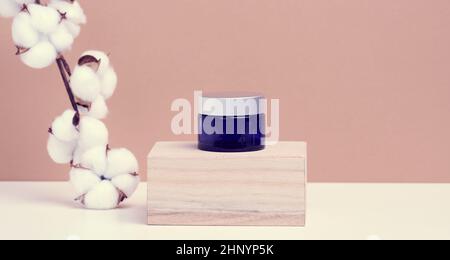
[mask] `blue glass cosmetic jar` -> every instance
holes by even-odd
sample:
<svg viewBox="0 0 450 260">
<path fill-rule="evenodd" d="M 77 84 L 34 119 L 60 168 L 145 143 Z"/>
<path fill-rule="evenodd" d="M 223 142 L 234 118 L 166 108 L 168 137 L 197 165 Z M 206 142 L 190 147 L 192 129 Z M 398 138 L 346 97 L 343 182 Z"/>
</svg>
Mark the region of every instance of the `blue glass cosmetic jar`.
<svg viewBox="0 0 450 260">
<path fill-rule="evenodd" d="M 213 152 L 247 152 L 263 150 L 265 148 L 264 133 L 266 122 L 265 107 L 266 103 L 263 96 L 259 94 L 247 93 L 204 93 L 200 99 L 198 121 L 199 119 L 198 149 Z"/>
</svg>

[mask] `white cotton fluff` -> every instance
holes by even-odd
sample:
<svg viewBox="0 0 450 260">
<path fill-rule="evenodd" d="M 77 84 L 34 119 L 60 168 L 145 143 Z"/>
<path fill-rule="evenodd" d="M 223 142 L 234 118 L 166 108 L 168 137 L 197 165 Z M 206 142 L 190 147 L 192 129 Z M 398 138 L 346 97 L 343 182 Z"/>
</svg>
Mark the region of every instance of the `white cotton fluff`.
<svg viewBox="0 0 450 260">
<path fill-rule="evenodd" d="M 72 3 L 64 0 L 52 0 L 49 4 L 48 6 L 54 8 L 60 12 L 65 13 L 65 17 L 71 22 L 78 24 L 85 24 L 87 20 L 86 15 L 85 15 L 83 10 L 80 5 L 76 0 Z"/>
<path fill-rule="evenodd" d="M 105 99 L 101 96 L 99 95 L 95 101 L 91 103 L 91 106 L 87 114 L 87 116 L 89 116 L 98 119 L 103 119 L 107 116 L 108 112 L 108 108 L 106 104 Z"/>
<path fill-rule="evenodd" d="M 101 182 L 100 178 L 94 173 L 91 170 L 79 168 L 72 168 L 70 172 L 70 181 L 74 188 L 77 197 L 84 195 L 93 189 L 97 185 Z"/>
<path fill-rule="evenodd" d="M 50 134 L 49 137 L 47 145 L 47 150 L 50 157 L 55 163 L 62 164 L 66 164 L 71 162 L 72 160 L 73 154 L 76 144 L 76 142 L 64 142 L 55 137 L 54 135 Z"/>
<path fill-rule="evenodd" d="M 81 118 L 79 129 L 80 134 L 79 141 L 79 146 L 84 147 L 88 149 L 97 146 L 101 145 L 106 146 L 108 143 L 108 131 L 104 123 L 94 118 L 88 117 L 86 116 Z"/>
<path fill-rule="evenodd" d="M 31 18 L 29 14 L 25 12 L 21 12 L 14 18 L 12 26 L 12 37 L 15 44 L 20 47 L 25 48 L 30 48 L 34 46 L 38 43 L 39 39 L 39 33 L 35 30 L 31 24 Z"/>
<path fill-rule="evenodd" d="M 87 56 L 91 56 L 100 62 L 99 63 L 98 68 L 96 72 L 97 77 L 100 82 L 100 88 L 101 94 L 105 99 L 109 99 L 114 93 L 117 86 L 118 80 L 117 75 L 114 69 L 111 65 L 110 60 L 107 54 L 103 52 L 94 50 L 90 50 L 83 53 L 81 57 Z"/>
<path fill-rule="evenodd" d="M 117 189 L 110 181 L 104 180 L 98 184 L 93 187 L 84 197 L 84 204 L 86 208 L 93 209 L 103 210 L 112 209 L 117 207 L 119 203 L 119 192 Z"/>
<path fill-rule="evenodd" d="M 56 30 L 61 20 L 61 16 L 56 9 L 49 7 L 37 4 L 27 4 L 27 10 L 29 11 L 31 18 L 31 22 L 34 28 L 40 32 L 46 34 L 50 34 Z"/>
<path fill-rule="evenodd" d="M 106 169 L 107 165 L 107 147 L 105 146 L 97 146 L 86 151 L 82 156 L 80 161 L 82 166 L 89 169 L 93 170 L 98 176 L 102 176 Z"/>
<path fill-rule="evenodd" d="M 13 0 L 0 0 L 0 16 L 8 18 L 13 17 L 19 13 L 20 11 L 20 6 L 18 3 Z"/>
<path fill-rule="evenodd" d="M 101 51 L 91 50 L 89 51 L 87 51 L 82 54 L 81 57 L 88 56 L 92 56 L 96 58 L 99 62 L 99 65 L 97 73 L 100 75 L 103 75 L 110 67 L 110 60 L 107 54 Z"/>
<path fill-rule="evenodd" d="M 50 41 L 58 52 L 62 52 L 68 50 L 72 47 L 72 45 L 74 42 L 74 38 L 65 25 L 61 24 L 60 24 L 56 30 L 49 36 Z"/>
<path fill-rule="evenodd" d="M 53 45 L 49 42 L 44 40 L 38 43 L 33 47 L 24 53 L 20 55 L 20 57 L 23 63 L 28 66 L 35 69 L 41 69 L 50 66 L 54 62 L 57 57 L 57 52 Z"/>
<path fill-rule="evenodd" d="M 90 67 L 86 66 L 76 66 L 70 79 L 70 84 L 73 91 L 74 95 L 83 100 L 89 102 L 93 102 L 97 98 L 100 93 L 101 88 L 101 84 L 99 79 L 94 71 Z"/>
<path fill-rule="evenodd" d="M 73 119 L 75 115 L 75 111 L 71 110 L 66 110 L 63 114 L 55 119 L 52 124 L 52 131 L 53 135 L 59 139 L 59 140 L 67 142 L 72 142 L 77 140 L 79 136 L 79 132 L 78 131 L 73 124 Z"/>
<path fill-rule="evenodd" d="M 126 197 L 130 197 L 136 190 L 140 180 L 136 174 L 138 169 L 137 160 L 131 152 L 125 149 L 118 149 L 107 151 L 107 147 L 103 146 L 97 146 L 85 151 L 81 157 L 80 167 L 85 170 L 80 169 L 72 170 L 71 175 L 71 182 L 74 183 L 78 196 L 84 195 L 81 199 L 86 208 L 93 209 L 111 209 L 118 206 L 122 199 L 122 192 Z"/>
<path fill-rule="evenodd" d="M 65 26 L 68 32 L 75 38 L 77 38 L 79 35 L 81 31 L 81 27 L 78 25 L 69 21 L 65 20 L 60 23 Z"/>
<path fill-rule="evenodd" d="M 131 197 L 136 190 L 138 186 L 140 179 L 138 176 L 134 176 L 130 174 L 123 174 L 113 178 L 111 181 L 114 185 L 116 187 L 123 192 L 124 192 L 127 197 Z"/>
<path fill-rule="evenodd" d="M 85 116 L 81 118 L 79 129 L 79 133 L 80 133 L 77 147 L 74 153 L 74 162 L 78 164 L 81 160 L 83 154 L 90 149 L 97 146 L 101 146 L 105 147 L 108 143 L 108 131 L 104 123 L 96 119 L 89 117 Z"/>
<path fill-rule="evenodd" d="M 124 148 L 119 149 L 114 149 L 108 152 L 107 161 L 108 165 L 107 166 L 106 172 L 104 176 L 111 179 L 119 175 L 124 174 L 130 174 L 138 172 L 138 163 L 136 157 L 128 150 Z"/>
<path fill-rule="evenodd" d="M 115 71 L 112 67 L 109 67 L 101 77 L 101 92 L 102 96 L 106 99 L 109 99 L 114 93 L 117 86 L 118 80 L 117 75 Z"/>
</svg>

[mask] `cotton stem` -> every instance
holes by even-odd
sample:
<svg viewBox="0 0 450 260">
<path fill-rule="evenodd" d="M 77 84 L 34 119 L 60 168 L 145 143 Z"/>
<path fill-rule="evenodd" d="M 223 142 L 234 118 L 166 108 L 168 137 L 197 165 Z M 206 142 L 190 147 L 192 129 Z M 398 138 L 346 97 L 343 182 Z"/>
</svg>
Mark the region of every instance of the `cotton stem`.
<svg viewBox="0 0 450 260">
<path fill-rule="evenodd" d="M 75 97 L 71 89 L 70 84 L 68 78 L 71 74 L 70 68 L 67 63 L 67 62 L 63 56 L 62 55 L 57 58 L 56 62 L 66 89 L 69 99 L 71 103 L 72 107 L 76 113 L 73 119 L 73 125 L 78 127 L 80 119 L 80 115 L 76 101 Z"/>
</svg>

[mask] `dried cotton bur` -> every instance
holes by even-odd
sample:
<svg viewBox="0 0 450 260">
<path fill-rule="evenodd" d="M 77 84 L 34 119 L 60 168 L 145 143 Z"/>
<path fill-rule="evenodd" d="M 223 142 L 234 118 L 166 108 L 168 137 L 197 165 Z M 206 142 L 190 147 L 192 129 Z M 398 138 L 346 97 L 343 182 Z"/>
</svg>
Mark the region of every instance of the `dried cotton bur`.
<svg viewBox="0 0 450 260">
<path fill-rule="evenodd" d="M 111 149 L 108 144 L 108 130 L 101 120 L 108 115 L 108 108 L 106 102 L 114 93 L 117 85 L 117 76 L 108 56 L 102 51 L 88 51 L 82 54 L 72 73 L 68 64 L 62 55 L 64 51 L 70 50 L 76 38 L 80 33 L 80 26 L 86 23 L 86 17 L 78 1 L 70 0 L 50 0 L 46 1 L 32 0 L 0 0 L 0 16 L 13 18 L 12 27 L 12 38 L 17 50 L 16 55 L 20 56 L 21 61 L 29 67 L 37 69 L 48 67 L 56 61 L 72 107 L 56 118 L 49 129 L 49 137 L 47 147 L 48 153 L 53 161 L 60 164 L 71 164 L 70 180 L 76 191 L 76 200 L 87 208 L 94 209 L 110 209 L 115 208 L 123 201 L 134 193 L 139 182 L 138 169 L 138 163 L 134 155 L 127 149 Z"/>
</svg>

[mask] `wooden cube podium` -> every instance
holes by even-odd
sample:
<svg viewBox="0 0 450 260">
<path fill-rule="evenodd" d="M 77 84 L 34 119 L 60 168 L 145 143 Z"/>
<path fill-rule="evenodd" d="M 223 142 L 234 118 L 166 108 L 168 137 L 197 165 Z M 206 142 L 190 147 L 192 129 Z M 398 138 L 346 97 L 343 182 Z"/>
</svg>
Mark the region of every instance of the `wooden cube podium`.
<svg viewBox="0 0 450 260">
<path fill-rule="evenodd" d="M 153 148 L 148 157 L 148 224 L 152 225 L 211 226 L 305 226 L 305 220 L 306 161 L 307 150 L 306 143 L 300 142 L 281 142 L 276 145 L 267 147 L 264 151 L 245 153 L 218 153 L 199 151 L 194 142 L 159 142 Z"/>
</svg>

